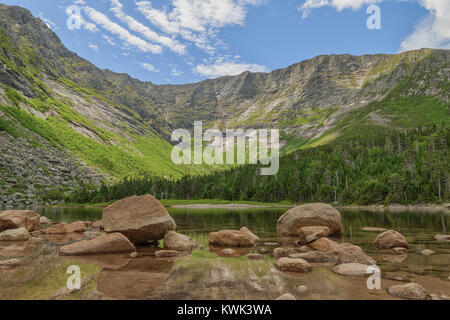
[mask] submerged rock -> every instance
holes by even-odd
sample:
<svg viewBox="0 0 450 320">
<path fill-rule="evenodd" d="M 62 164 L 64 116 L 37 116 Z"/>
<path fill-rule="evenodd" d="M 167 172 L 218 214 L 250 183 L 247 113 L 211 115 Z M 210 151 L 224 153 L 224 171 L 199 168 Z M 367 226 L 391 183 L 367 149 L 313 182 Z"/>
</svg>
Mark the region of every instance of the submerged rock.
<svg viewBox="0 0 450 320">
<path fill-rule="evenodd" d="M 31 210 L 8 210 L 6 211 L 0 211 L 0 232 L 9 229 L 16 229 L 21 227 L 25 227 L 29 232 L 35 231 L 40 229 L 40 215 L 35 212 Z"/>
<path fill-rule="evenodd" d="M 338 259 L 340 264 L 351 263 L 358 263 L 368 265 L 372 265 L 376 264 L 376 261 L 365 253 L 364 250 L 357 246 L 347 243 L 342 243 L 337 246 Z"/>
<path fill-rule="evenodd" d="M 126 253 L 131 253 L 137 251 L 133 245 L 126 237 L 119 233 L 110 233 L 91 240 L 85 240 L 61 247 L 59 253 L 64 256 L 91 255 L 105 254 Z"/>
<path fill-rule="evenodd" d="M 328 236 L 330 232 L 330 228 L 323 226 L 315 226 L 311 227 L 303 227 L 299 229 L 299 243 L 309 243 L 324 237 Z"/>
<path fill-rule="evenodd" d="M 434 251 L 429 249 L 424 249 L 426 250 L 422 250 L 421 253 L 423 255 L 430 256 L 428 255 L 433 255 L 435 252 Z"/>
<path fill-rule="evenodd" d="M 164 248 L 169 250 L 186 251 L 191 251 L 198 247 L 196 241 L 189 237 L 185 235 L 179 234 L 173 231 L 169 231 L 165 234 L 164 239 Z"/>
<path fill-rule="evenodd" d="M 437 235 L 433 238 L 435 238 L 435 240 L 440 241 L 445 241 L 450 242 L 450 235 Z"/>
<path fill-rule="evenodd" d="M 342 233 L 343 227 L 340 212 L 331 206 L 326 204 L 317 203 L 315 204 L 308 204 L 296 207 L 289 210 L 278 219 L 277 228 L 278 237 L 298 236 L 300 228 L 304 227 L 321 226 L 329 227 L 329 234 Z"/>
<path fill-rule="evenodd" d="M 248 228 L 244 227 L 239 230 L 223 230 L 218 232 L 214 232 L 210 233 L 209 238 L 209 243 L 213 245 L 235 247 L 252 247 L 256 245 L 260 240 L 257 236 L 252 233 Z"/>
<path fill-rule="evenodd" d="M 53 225 L 50 227 L 42 231 L 45 234 L 65 234 L 78 233 L 82 233 L 86 231 L 87 229 L 82 221 L 78 221 L 69 224 L 65 223 L 65 222 Z"/>
<path fill-rule="evenodd" d="M 30 235 L 28 231 L 23 227 L 21 228 L 15 229 L 11 229 L 4 231 L 0 233 L 0 241 L 26 241 L 30 239 Z"/>
<path fill-rule="evenodd" d="M 388 292 L 393 296 L 405 299 L 416 300 L 425 300 L 428 295 L 426 291 L 423 287 L 418 284 L 414 283 L 407 283 L 409 284 L 401 285 L 396 285 L 389 287 Z"/>
<path fill-rule="evenodd" d="M 309 246 L 315 250 L 323 252 L 337 252 L 338 245 L 339 244 L 327 238 L 321 238 L 309 244 Z"/>
<path fill-rule="evenodd" d="M 151 195 L 146 195 L 142 196 L 135 196 L 117 201 L 104 209 L 102 220 L 105 232 L 119 232 L 125 235 L 132 242 L 138 244 L 162 239 L 168 230 L 176 230 L 176 225 L 174 220 L 169 214 L 163 205 Z"/>
<path fill-rule="evenodd" d="M 164 258 L 177 257 L 183 255 L 183 252 L 178 251 L 174 250 L 160 250 L 156 252 L 155 255 L 156 258 Z"/>
<path fill-rule="evenodd" d="M 281 258 L 275 262 L 275 266 L 280 270 L 286 272 L 298 272 L 302 273 L 306 272 L 310 272 L 312 271 L 312 267 L 308 262 L 303 259 L 299 258 L 289 258 L 283 257 L 285 258 Z"/>
<path fill-rule="evenodd" d="M 289 255 L 289 258 L 299 258 L 303 259 L 308 262 L 313 263 L 335 263 L 336 261 L 334 253 L 328 253 L 317 251 L 309 251 L 311 252 L 293 254 Z"/>
<path fill-rule="evenodd" d="M 342 264 L 338 265 L 333 268 L 333 271 L 339 274 L 349 276 L 363 276 L 369 274 L 368 269 L 369 266 L 364 264 L 356 263 L 345 263 L 347 264 Z"/>
<path fill-rule="evenodd" d="M 392 230 L 388 230 L 377 236 L 374 242 L 375 247 L 379 249 L 390 249 L 398 247 L 407 248 L 409 248 L 409 245 L 406 239 L 403 235 L 396 231 Z"/>
<path fill-rule="evenodd" d="M 274 249 L 272 255 L 277 258 L 288 257 L 289 255 L 299 253 L 299 251 L 297 248 L 291 247 L 282 247 Z"/>
</svg>

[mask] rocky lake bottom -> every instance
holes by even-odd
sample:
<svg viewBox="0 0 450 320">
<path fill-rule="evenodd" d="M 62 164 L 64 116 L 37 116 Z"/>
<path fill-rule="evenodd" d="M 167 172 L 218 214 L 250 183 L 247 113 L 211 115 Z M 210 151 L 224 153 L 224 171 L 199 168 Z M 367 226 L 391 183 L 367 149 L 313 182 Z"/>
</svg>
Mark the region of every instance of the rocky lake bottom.
<svg viewBox="0 0 450 320">
<path fill-rule="evenodd" d="M 367 276 L 347 276 L 334 273 L 332 264 L 312 264 L 312 272 L 304 273 L 281 272 L 273 265 L 277 259 L 271 254 L 275 248 L 287 246 L 277 238 L 276 228 L 277 220 L 286 210 L 282 208 L 261 208 L 229 210 L 225 209 L 210 209 L 168 208 L 169 213 L 175 220 L 178 226 L 177 232 L 190 236 L 198 242 L 198 248 L 188 255 L 174 258 L 154 258 L 159 245 L 137 246 L 137 257 L 131 258 L 129 254 L 102 255 L 75 257 L 63 257 L 58 254 L 59 248 L 63 245 L 89 237 L 89 233 L 62 235 L 40 235 L 41 241 L 13 242 L 0 242 L 0 260 L 18 258 L 21 262 L 19 267 L 0 271 L 0 299 L 179 299 L 272 300 L 288 292 L 298 300 L 339 299 L 398 299 L 387 292 L 390 286 L 414 282 L 424 287 L 429 295 L 428 299 L 444 299 L 450 297 L 450 242 L 436 240 L 433 236 L 447 234 L 450 227 L 450 215 L 446 213 L 402 212 L 370 212 L 354 210 L 341 210 L 344 233 L 340 238 L 329 237 L 336 242 L 346 242 L 359 246 L 374 259 L 381 270 L 381 290 L 371 290 L 367 289 Z M 257 246 L 250 248 L 235 248 L 231 251 L 224 251 L 224 247 L 208 246 L 208 237 L 211 232 L 227 229 L 238 229 L 245 226 L 262 239 Z M 398 255 L 384 254 L 375 249 L 374 241 L 379 231 L 364 231 L 365 226 L 397 230 L 405 236 L 410 246 L 408 253 Z M 33 210 L 55 222 L 96 221 L 102 218 L 102 208 L 41 208 Z M 79 266 L 81 271 L 81 290 L 69 290 L 66 285 L 68 277 L 67 268 L 73 265 Z M 421 252 L 425 249 L 433 250 L 433 254 L 425 255 Z M 259 259 L 251 259 L 250 254 L 258 254 Z"/>
</svg>

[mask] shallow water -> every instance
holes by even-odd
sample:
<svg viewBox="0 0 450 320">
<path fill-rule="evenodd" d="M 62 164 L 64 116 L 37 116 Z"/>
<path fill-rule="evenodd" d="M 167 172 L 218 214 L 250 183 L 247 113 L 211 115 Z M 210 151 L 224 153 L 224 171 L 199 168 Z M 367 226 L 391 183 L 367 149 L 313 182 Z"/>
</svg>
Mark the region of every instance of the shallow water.
<svg viewBox="0 0 450 320">
<path fill-rule="evenodd" d="M 276 246 L 263 245 L 267 242 L 277 242 L 276 221 L 287 209 L 204 210 L 168 208 L 177 223 L 178 232 L 192 236 L 200 246 L 191 255 L 174 259 L 155 259 L 153 255 L 157 247 L 138 247 L 139 256 L 131 260 L 128 255 L 115 255 L 69 258 L 58 257 L 58 248 L 62 245 L 83 239 L 83 235 L 48 237 L 38 243 L 0 243 L 0 259 L 18 257 L 22 262 L 21 266 L 11 270 L 0 270 L 0 299 L 273 299 L 285 293 L 292 293 L 299 299 L 394 299 L 387 292 L 388 286 L 413 281 L 419 283 L 431 294 L 450 295 L 450 243 L 436 241 L 433 237 L 437 234 L 446 234 L 450 228 L 450 215 L 442 213 L 407 212 L 403 213 L 347 211 L 341 211 L 345 231 L 343 237 L 332 240 L 340 242 L 349 242 L 361 247 L 376 260 L 382 271 L 382 290 L 368 290 L 365 277 L 349 277 L 335 274 L 330 265 L 313 265 L 313 272 L 305 274 L 288 274 L 277 271 L 273 266 L 275 260 L 270 253 Z M 257 247 L 237 250 L 236 257 L 225 257 L 221 248 L 208 247 L 207 239 L 210 232 L 226 229 L 237 229 L 246 225 L 263 240 Z M 372 244 L 378 233 L 362 231 L 362 227 L 379 227 L 398 230 L 406 237 L 411 246 L 408 254 L 403 256 L 381 255 Z M 62 207 L 36 210 L 54 221 L 95 221 L 101 218 L 102 208 L 66 209 Z M 82 289 L 71 293 L 66 289 L 67 269 L 70 265 L 79 265 L 82 275 Z M 267 252 L 261 260 L 248 260 L 245 255 L 251 252 L 259 252 L 264 248 Z M 432 249 L 436 254 L 429 256 L 420 255 L 421 249 Z M 297 293 L 295 289 L 302 284 L 308 287 L 307 293 Z"/>
</svg>

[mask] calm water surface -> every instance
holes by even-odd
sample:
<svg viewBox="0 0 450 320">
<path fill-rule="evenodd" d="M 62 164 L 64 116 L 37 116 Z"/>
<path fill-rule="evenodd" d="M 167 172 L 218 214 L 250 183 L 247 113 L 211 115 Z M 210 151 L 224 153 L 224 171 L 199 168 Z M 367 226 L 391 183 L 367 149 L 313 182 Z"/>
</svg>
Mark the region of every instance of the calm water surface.
<svg viewBox="0 0 450 320">
<path fill-rule="evenodd" d="M 367 290 L 366 277 L 348 277 L 334 274 L 330 265 L 313 265 L 313 272 L 306 274 L 288 274 L 277 271 L 273 266 L 275 260 L 270 253 L 276 247 L 263 244 L 267 242 L 277 242 L 276 221 L 287 209 L 204 210 L 169 208 L 169 212 L 177 222 L 178 232 L 192 236 L 200 246 L 191 255 L 174 259 L 157 259 L 153 257 L 156 247 L 138 247 L 139 258 L 130 259 L 128 255 L 114 255 L 70 258 L 58 257 L 59 246 L 83 239 L 83 235 L 61 236 L 48 236 L 38 243 L 0 243 L 0 259 L 19 258 L 22 262 L 21 266 L 13 270 L 0 270 L 0 299 L 273 299 L 284 293 L 294 294 L 298 299 L 393 299 L 386 291 L 390 285 L 414 281 L 424 286 L 429 293 L 450 296 L 450 242 L 436 242 L 433 237 L 437 234 L 447 234 L 450 229 L 450 218 L 449 214 L 412 212 L 398 213 L 341 210 L 345 232 L 343 236 L 332 240 L 340 242 L 349 242 L 361 247 L 376 260 L 382 271 L 382 290 Z M 257 247 L 237 250 L 235 257 L 225 257 L 219 248 L 208 247 L 208 236 L 210 232 L 226 229 L 237 229 L 246 225 L 263 240 Z M 373 242 L 378 233 L 361 231 L 363 227 L 379 227 L 398 230 L 406 237 L 411 246 L 409 253 L 401 256 L 382 255 L 373 247 Z M 95 221 L 101 219 L 102 208 L 44 208 L 36 211 L 54 221 Z M 78 265 L 82 273 L 82 289 L 71 293 L 66 289 L 67 269 L 69 265 Z M 250 260 L 245 257 L 249 253 L 261 252 L 267 250 L 262 260 Z M 309 290 L 301 295 L 294 290 L 301 285 L 307 286 Z M 429 256 L 419 254 L 422 249 L 432 249 L 436 254 Z"/>
</svg>

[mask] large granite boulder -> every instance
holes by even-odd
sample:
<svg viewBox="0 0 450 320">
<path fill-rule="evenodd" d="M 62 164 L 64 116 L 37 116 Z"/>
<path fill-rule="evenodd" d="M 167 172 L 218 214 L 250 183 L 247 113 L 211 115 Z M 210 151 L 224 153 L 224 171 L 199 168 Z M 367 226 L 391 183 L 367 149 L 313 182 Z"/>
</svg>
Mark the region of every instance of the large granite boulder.
<svg viewBox="0 0 450 320">
<path fill-rule="evenodd" d="M 168 250 L 185 251 L 191 251 L 197 248 L 197 243 L 191 238 L 185 235 L 180 234 L 173 231 L 169 231 L 165 234 L 164 239 L 164 248 Z"/>
<path fill-rule="evenodd" d="M 163 238 L 167 231 L 176 229 L 176 225 L 174 220 L 169 214 L 163 205 L 151 195 L 145 195 L 143 196 L 134 196 L 114 202 L 103 211 L 102 223 L 106 232 L 119 232 L 125 235 L 132 242 L 137 244 L 164 239 Z"/>
<path fill-rule="evenodd" d="M 0 241 L 26 241 L 30 239 L 30 235 L 26 228 L 22 227 L 22 228 L 6 230 L 0 233 Z"/>
<path fill-rule="evenodd" d="M 326 204 L 317 203 L 315 204 L 309 204 L 298 206 L 289 210 L 278 219 L 277 228 L 277 232 L 279 237 L 299 236 L 299 229 L 305 227 L 324 226 L 329 228 L 330 235 L 342 233 L 343 227 L 340 212 L 331 206 Z"/>
<path fill-rule="evenodd" d="M 257 236 L 252 233 L 248 228 L 244 227 L 239 230 L 223 230 L 218 232 L 214 232 L 210 233 L 209 238 L 209 244 L 214 245 L 232 247 L 252 247 L 256 245 L 260 240 Z"/>
<path fill-rule="evenodd" d="M 128 253 L 135 252 L 136 250 L 133 244 L 125 236 L 120 233 L 111 233 L 89 240 L 85 240 L 61 247 L 59 251 L 60 255 L 65 256 L 93 255 L 107 254 Z"/>
<path fill-rule="evenodd" d="M 0 211 L 0 232 L 9 229 L 16 229 L 21 227 L 25 227 L 29 232 L 35 231 L 40 229 L 40 215 L 35 212 L 31 210 L 8 210 L 6 211 Z"/>
<path fill-rule="evenodd" d="M 403 235 L 396 231 L 392 230 L 389 230 L 384 232 L 377 236 L 374 242 L 375 247 L 379 249 L 389 249 L 402 247 L 403 248 L 409 248 L 409 245 L 406 239 Z"/>
</svg>

